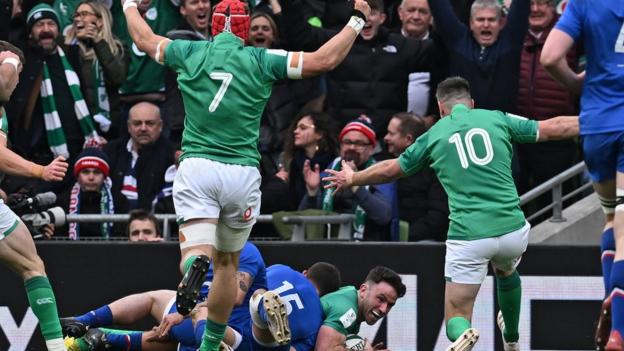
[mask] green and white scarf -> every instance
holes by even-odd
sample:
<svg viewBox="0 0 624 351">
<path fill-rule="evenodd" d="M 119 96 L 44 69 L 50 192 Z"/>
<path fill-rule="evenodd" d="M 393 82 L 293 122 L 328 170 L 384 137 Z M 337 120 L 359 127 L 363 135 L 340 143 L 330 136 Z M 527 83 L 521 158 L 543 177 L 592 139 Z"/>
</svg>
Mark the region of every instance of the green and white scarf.
<svg viewBox="0 0 624 351">
<path fill-rule="evenodd" d="M 54 156 L 63 156 L 69 159 L 69 153 L 64 132 L 63 131 L 60 118 L 54 97 L 50 75 L 46 62 L 44 60 L 43 71 L 43 81 L 41 85 L 41 93 L 43 112 L 48 142 L 51 150 Z M 94 123 L 80 90 L 80 85 L 78 77 L 69 63 L 61 47 L 58 47 L 58 51 L 64 70 L 66 78 L 74 104 L 74 110 L 82 132 L 86 140 L 97 138 L 98 136 L 95 130 Z"/>
<path fill-rule="evenodd" d="M 95 58 L 91 67 L 92 80 L 95 88 L 94 90 L 95 94 L 94 99 L 96 103 L 95 109 L 96 109 L 93 119 L 97 122 L 102 132 L 108 132 L 111 125 L 109 101 L 105 83 L 105 79 L 102 68 L 97 58 Z"/>
<path fill-rule="evenodd" d="M 352 239 L 358 241 L 363 240 L 364 236 L 365 225 L 367 217 L 366 212 L 357 204 L 354 210 L 355 218 L 352 224 Z M 326 211 L 333 211 L 334 205 L 334 197 L 331 193 L 335 190 L 332 188 L 328 189 L 324 189 L 322 195 L 322 209 Z M 341 169 L 341 157 L 337 157 L 330 166 L 333 170 L 340 171 Z M 375 160 L 371 158 L 366 163 L 364 169 L 369 167 L 375 163 Z M 364 186 L 366 190 L 370 187 Z"/>
</svg>

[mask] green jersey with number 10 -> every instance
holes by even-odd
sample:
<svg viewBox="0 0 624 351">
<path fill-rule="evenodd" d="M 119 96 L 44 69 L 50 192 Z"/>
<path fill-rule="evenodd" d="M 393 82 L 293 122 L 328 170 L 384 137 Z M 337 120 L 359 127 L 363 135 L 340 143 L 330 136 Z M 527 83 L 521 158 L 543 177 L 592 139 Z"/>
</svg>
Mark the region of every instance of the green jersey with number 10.
<svg viewBox="0 0 624 351">
<path fill-rule="evenodd" d="M 258 166 L 260 157 L 257 149 L 260 121 L 265 105 L 271 94 L 273 82 L 287 77 L 287 61 L 288 53 L 282 50 L 270 50 L 252 47 L 244 47 L 242 41 L 231 33 L 224 32 L 215 37 L 214 42 L 175 40 L 170 42 L 165 51 L 164 63 L 178 73 L 178 85 L 182 95 L 186 112 L 182 142 L 182 159 L 190 157 L 203 157 L 224 163 L 251 166 Z"/>
<path fill-rule="evenodd" d="M 538 137 L 538 125 L 536 121 L 498 111 L 492 111 L 468 108 L 461 104 L 453 106 L 451 114 L 438 121 L 431 129 L 416 140 L 399 158 L 400 167 L 408 176 L 428 165 L 435 171 L 448 196 L 450 213 L 449 239 L 464 240 L 472 240 L 503 235 L 521 228 L 525 223 L 524 215 L 519 206 L 519 199 L 512 176 L 511 166 L 513 153 L 512 142 L 527 143 L 536 142 Z"/>
</svg>

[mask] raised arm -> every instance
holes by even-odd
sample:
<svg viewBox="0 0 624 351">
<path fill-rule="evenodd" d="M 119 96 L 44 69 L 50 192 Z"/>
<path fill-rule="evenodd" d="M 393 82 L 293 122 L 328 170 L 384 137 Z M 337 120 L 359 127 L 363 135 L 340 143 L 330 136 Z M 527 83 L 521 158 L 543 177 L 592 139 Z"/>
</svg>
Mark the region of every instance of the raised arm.
<svg viewBox="0 0 624 351">
<path fill-rule="evenodd" d="M 570 91 L 578 95 L 580 95 L 584 78 L 584 71 L 580 74 L 575 73 L 569 66 L 566 57 L 567 53 L 574 46 L 574 39 L 564 31 L 554 28 L 550 33 L 544 45 L 540 58 L 540 62 L 551 76 L 562 84 Z"/>
<path fill-rule="evenodd" d="M 560 116 L 547 119 L 548 120 L 539 121 L 539 136 L 538 140 L 539 142 L 551 140 L 568 139 L 579 135 L 579 121 L 578 116 Z"/>
<path fill-rule="evenodd" d="M 7 102 L 16 86 L 17 86 L 19 75 L 22 69 L 22 63 L 21 63 L 18 55 L 10 51 L 2 51 L 0 54 L 0 102 Z"/>
<path fill-rule="evenodd" d="M 152 30 L 141 16 L 137 7 L 140 0 L 122 0 L 123 11 L 126 18 L 128 31 L 133 41 L 139 49 L 147 54 L 157 62 L 162 64 L 164 61 L 164 52 L 166 47 L 170 41 L 170 39 L 154 34 Z"/>
<path fill-rule="evenodd" d="M 289 63 L 289 67 L 298 67 L 301 71 L 301 77 L 306 78 L 322 74 L 333 69 L 343 61 L 366 22 L 366 18 L 370 15 L 370 8 L 368 4 L 365 0 L 355 0 L 354 5 L 354 14 L 346 26 L 338 33 L 317 50 L 309 53 L 305 52 L 303 54 L 294 52 Z"/>
<path fill-rule="evenodd" d="M 319 330 L 315 347 L 315 351 L 329 351 L 327 350 L 336 351 L 347 351 L 346 347 L 344 347 L 344 343 L 347 337 L 329 326 L 323 325 Z"/>
<path fill-rule="evenodd" d="M 323 178 L 324 181 L 329 183 L 324 188 L 336 188 L 336 191 L 353 186 L 369 185 L 376 184 L 388 183 L 397 179 L 405 175 L 400 166 L 397 158 L 379 162 L 361 171 L 355 172 L 343 161 L 341 172 L 330 169 L 325 170 L 331 175 Z"/>
</svg>

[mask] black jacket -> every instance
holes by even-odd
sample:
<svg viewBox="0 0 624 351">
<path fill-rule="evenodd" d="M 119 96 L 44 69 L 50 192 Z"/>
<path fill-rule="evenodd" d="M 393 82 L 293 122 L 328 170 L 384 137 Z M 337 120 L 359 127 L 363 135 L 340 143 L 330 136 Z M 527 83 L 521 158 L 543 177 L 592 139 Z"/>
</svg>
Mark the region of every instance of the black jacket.
<svg viewBox="0 0 624 351">
<path fill-rule="evenodd" d="M 138 207 L 150 211 L 152 207 L 152 202 L 157 194 L 162 190 L 164 183 L 164 174 L 168 167 L 174 164 L 174 148 L 169 140 L 161 136 L 156 142 L 150 145 L 142 147 L 139 151 L 139 156 L 135 167 L 136 171 L 138 198 Z M 129 209 L 128 201 L 121 191 L 123 184 L 123 179 L 132 156 L 127 149 L 127 145 L 129 137 L 109 142 L 104 148 L 104 152 L 109 156 L 110 162 L 110 177 L 112 181 L 112 191 L 116 213 L 127 213 Z"/>
<path fill-rule="evenodd" d="M 358 36 L 354 45 L 341 64 L 327 74 L 327 111 L 342 125 L 363 113 L 371 117 L 375 130 L 380 137 L 385 134 L 387 124 L 391 116 L 407 109 L 407 96 L 409 73 L 430 71 L 429 53 L 430 41 L 422 41 L 406 38 L 397 33 L 391 33 L 388 29 L 381 27 L 377 36 L 367 41 Z M 287 28 L 288 42 L 297 44 L 296 50 L 314 51 L 336 34 L 336 31 L 312 27 L 302 17 L 303 9 L 300 1 L 292 1 L 284 6 L 282 16 Z"/>
</svg>

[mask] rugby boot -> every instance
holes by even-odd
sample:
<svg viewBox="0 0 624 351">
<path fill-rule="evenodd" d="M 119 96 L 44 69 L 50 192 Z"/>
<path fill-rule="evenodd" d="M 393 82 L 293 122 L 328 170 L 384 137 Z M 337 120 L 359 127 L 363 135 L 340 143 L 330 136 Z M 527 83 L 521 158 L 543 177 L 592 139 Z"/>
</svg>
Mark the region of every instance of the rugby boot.
<svg viewBox="0 0 624 351">
<path fill-rule="evenodd" d="M 601 307 L 600 314 L 597 324 L 595 335 L 595 342 L 596 350 L 599 351 L 605 350 L 604 349 L 610 334 L 611 330 L 611 298 L 609 295 L 603 302 Z"/>
<path fill-rule="evenodd" d="M 460 335 L 457 340 L 450 345 L 445 351 L 470 351 L 474 346 L 478 340 L 479 336 L 478 331 L 474 328 L 469 328 Z"/>
<path fill-rule="evenodd" d="M 81 322 L 77 319 L 73 317 L 67 317 L 65 318 L 60 318 L 60 323 L 62 330 L 63 335 L 73 337 L 75 338 L 83 336 L 88 330 L 88 325 Z"/>
<path fill-rule="evenodd" d="M 502 312 L 500 311 L 499 310 L 497 317 L 497 324 L 501 332 L 501 336 L 503 341 L 504 350 L 507 351 L 520 351 L 519 343 L 517 342 L 508 342 L 506 341 L 504 336 L 505 324 Z"/>
<path fill-rule="evenodd" d="M 78 340 L 82 340 L 81 346 L 86 345 L 88 351 L 99 351 L 108 350 L 113 347 L 107 342 L 105 333 L 98 328 L 92 328 L 87 331 L 84 336 L 80 338 L 75 340 L 78 346 Z M 83 346 L 78 349 L 73 349 L 76 350 L 85 351 Z"/>
<path fill-rule="evenodd" d="M 291 339 L 291 333 L 289 327 L 287 311 L 285 304 L 279 295 L 271 291 L 268 291 L 263 294 L 263 304 L 267 317 L 267 322 L 269 329 L 275 340 L 280 345 L 285 345 L 290 343 Z"/>
<path fill-rule="evenodd" d="M 608 341 L 604 349 L 606 351 L 624 351 L 624 342 L 622 338 L 622 337 L 618 331 L 614 330 L 610 334 Z"/>
<path fill-rule="evenodd" d="M 176 299 L 176 307 L 178 312 L 184 316 L 188 315 L 197 304 L 200 293 L 200 288 L 205 280 L 209 265 L 209 259 L 206 255 L 199 255 L 185 274 L 177 290 Z"/>
</svg>

